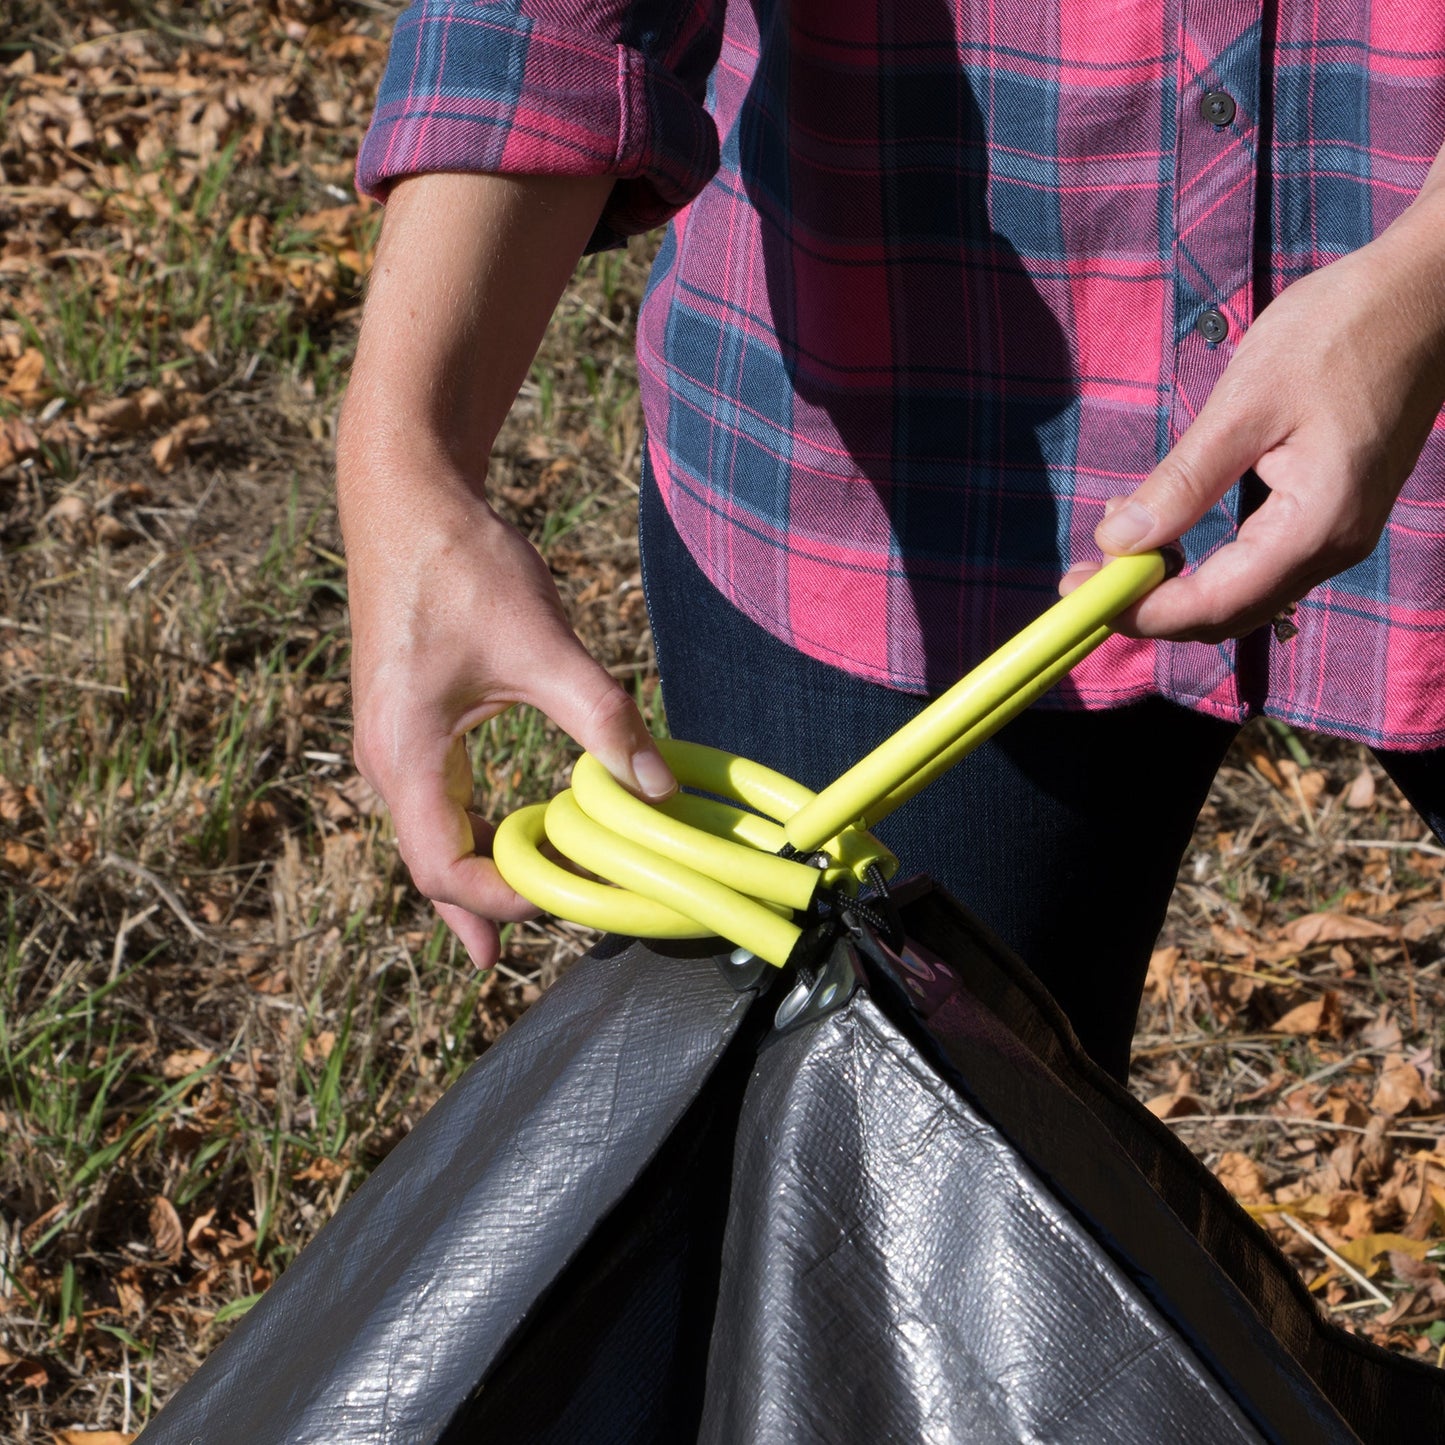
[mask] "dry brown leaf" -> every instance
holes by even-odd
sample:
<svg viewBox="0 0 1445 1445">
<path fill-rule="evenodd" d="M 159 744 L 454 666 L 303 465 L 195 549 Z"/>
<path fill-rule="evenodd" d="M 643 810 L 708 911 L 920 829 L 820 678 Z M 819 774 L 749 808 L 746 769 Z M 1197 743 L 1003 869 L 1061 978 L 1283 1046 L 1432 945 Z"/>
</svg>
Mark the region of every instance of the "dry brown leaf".
<svg viewBox="0 0 1445 1445">
<path fill-rule="evenodd" d="M 1145 1101 L 1145 1105 L 1157 1118 L 1168 1119 L 1200 1114 L 1206 1111 L 1203 1102 L 1195 1095 L 1185 1092 L 1173 1092 L 1159 1095 Z"/>
<path fill-rule="evenodd" d="M 56 1434 L 57 1445 L 131 1445 L 138 1437 L 134 1434 L 108 1430 L 93 1431 L 78 1429 L 61 1429 Z"/>
<path fill-rule="evenodd" d="M 11 417 L 0 420 L 0 468 L 8 467 L 36 455 L 39 447 L 38 437 L 28 423 L 22 417 Z"/>
<path fill-rule="evenodd" d="M 1162 1001 L 1168 996 L 1170 982 L 1182 954 L 1181 948 L 1172 946 L 1154 950 L 1149 962 L 1146 980 L 1146 988 L 1153 997 Z"/>
<path fill-rule="evenodd" d="M 321 804 L 325 817 L 332 822 L 342 822 L 359 817 L 373 816 L 379 813 L 383 807 L 380 798 L 361 775 L 355 774 L 337 786 L 328 786 L 318 789 L 316 795 Z"/>
<path fill-rule="evenodd" d="M 1360 1138 L 1360 1150 L 1361 1166 L 1357 1173 L 1358 1178 L 1367 1182 L 1371 1176 L 1368 1171 L 1373 1171 L 1373 1179 L 1384 1181 L 1394 1162 L 1393 1144 L 1388 1136 L 1389 1118 L 1381 1113 L 1374 1113 L 1368 1118 L 1364 1133 Z"/>
<path fill-rule="evenodd" d="M 211 315 L 205 314 L 191 327 L 184 330 L 180 333 L 182 341 L 190 350 L 199 355 L 205 355 L 209 349 L 212 335 L 213 325 Z"/>
<path fill-rule="evenodd" d="M 1248 1203 L 1263 1200 L 1266 1192 L 1264 1177 L 1256 1161 L 1248 1156 L 1236 1151 L 1227 1151 L 1221 1157 L 1213 1172 L 1237 1200 Z"/>
<path fill-rule="evenodd" d="M 294 1181 L 313 1181 L 325 1183 L 334 1183 L 346 1174 L 350 1166 L 337 1160 L 321 1157 L 316 1159 L 304 1169 L 291 1175 Z"/>
<path fill-rule="evenodd" d="M 1301 1036 L 1322 1036 L 1340 1038 L 1343 1024 L 1339 995 L 1331 989 L 1320 998 L 1299 1005 L 1289 1010 L 1270 1027 L 1272 1032 Z"/>
<path fill-rule="evenodd" d="M 209 430 L 209 419 L 203 416 L 193 416 L 184 419 L 154 443 L 151 452 L 156 469 L 163 474 L 169 473 L 185 456 L 192 442 Z"/>
<path fill-rule="evenodd" d="M 1349 809 L 1362 810 L 1370 808 L 1374 803 L 1376 795 L 1376 787 L 1373 775 L 1367 766 L 1362 766 L 1359 772 L 1351 782 L 1344 796 L 1344 806 Z"/>
<path fill-rule="evenodd" d="M 185 1247 L 185 1232 L 174 1204 L 162 1195 L 156 1195 L 149 1210 L 148 1221 L 156 1251 L 170 1264 L 179 1262 Z"/>
<path fill-rule="evenodd" d="M 9 375 L 4 389 L 5 393 L 23 404 L 31 404 L 45 395 L 44 381 L 46 370 L 46 362 L 43 352 L 34 347 L 26 349 L 10 369 Z"/>
<path fill-rule="evenodd" d="M 112 515 L 104 514 L 96 521 L 95 534 L 98 540 L 111 546 L 122 546 L 139 540 L 139 534 Z"/>
<path fill-rule="evenodd" d="M 161 1066 L 162 1076 L 168 1080 L 177 1080 L 204 1068 L 214 1060 L 215 1056 L 213 1051 L 203 1048 L 194 1048 L 172 1052 L 164 1059 Z"/>
<path fill-rule="evenodd" d="M 1371 1022 L 1362 1028 L 1359 1035 L 1360 1042 L 1367 1047 L 1388 1051 L 1399 1048 L 1402 1042 L 1402 1035 L 1400 1027 L 1389 1005 L 1385 1005 Z"/>
<path fill-rule="evenodd" d="M 1438 937 L 1445 929 L 1445 904 L 1435 904 L 1413 912 L 1401 930 L 1401 937 L 1408 942 L 1419 942 Z"/>
<path fill-rule="evenodd" d="M 1439 1267 L 1424 1257 L 1398 1250 L 1389 1250 L 1387 1256 L 1392 1273 L 1396 1279 L 1414 1286 L 1427 1288 L 1442 1283 Z"/>
<path fill-rule="evenodd" d="M 361 206 L 356 202 L 307 213 L 295 219 L 294 225 L 297 230 L 313 232 L 335 239 L 343 238 L 348 234 L 351 226 L 361 212 Z"/>
<path fill-rule="evenodd" d="M 1370 1266 L 1379 1256 L 1394 1252 L 1416 1259 L 1423 1259 L 1432 1247 L 1432 1241 L 1417 1241 L 1395 1233 L 1371 1233 L 1343 1242 L 1336 1251 L 1349 1262 L 1368 1274 L 1372 1272 Z"/>
<path fill-rule="evenodd" d="M 127 1265 L 118 1271 L 112 1278 L 119 1306 L 123 1316 L 130 1319 L 138 1318 L 145 1313 L 146 1305 L 145 1295 L 140 1283 L 140 1271 L 133 1265 Z"/>
<path fill-rule="evenodd" d="M 1217 923 L 1210 926 L 1211 938 L 1217 948 L 1227 956 L 1253 959 L 1257 952 L 1257 943 L 1240 930 L 1227 928 Z"/>
<path fill-rule="evenodd" d="M 1371 1108 L 1380 1114 L 1392 1117 L 1402 1113 L 1414 1103 L 1428 1110 L 1434 1100 L 1418 1068 L 1403 1062 L 1391 1062 L 1387 1060 L 1387 1066 L 1382 1072 L 1371 1102 Z"/>
<path fill-rule="evenodd" d="M 47 1366 L 40 1360 L 11 1354 L 0 1347 L 0 1381 L 9 1386 L 42 1390 L 47 1384 L 49 1379 Z"/>
<path fill-rule="evenodd" d="M 1270 786 L 1281 792 L 1287 791 L 1287 785 L 1283 776 L 1270 755 L 1262 749 L 1256 746 L 1245 745 L 1245 752 L 1249 762 L 1263 776 Z"/>
<path fill-rule="evenodd" d="M 143 424 L 140 402 L 138 396 L 125 396 L 92 405 L 85 410 L 84 421 L 94 427 L 99 434 L 109 436 L 130 434 L 140 429 Z"/>
<path fill-rule="evenodd" d="M 1319 944 L 1351 939 L 1397 938 L 1400 930 L 1394 925 L 1349 914 L 1333 912 L 1319 912 L 1301 916 L 1281 930 L 1279 938 L 1300 950 Z"/>
</svg>

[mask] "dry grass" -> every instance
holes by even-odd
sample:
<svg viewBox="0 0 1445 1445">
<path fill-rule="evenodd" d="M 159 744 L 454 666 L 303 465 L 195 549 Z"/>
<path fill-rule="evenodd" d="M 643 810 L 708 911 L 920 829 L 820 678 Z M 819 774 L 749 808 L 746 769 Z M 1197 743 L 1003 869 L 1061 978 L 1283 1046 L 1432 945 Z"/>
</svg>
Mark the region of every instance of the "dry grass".
<svg viewBox="0 0 1445 1445">
<path fill-rule="evenodd" d="M 0 52 L 0 819 L 0 1436 L 37 1441 L 74 1426 L 133 1432 L 467 1063 L 532 1000 L 586 936 L 554 922 L 514 929 L 500 970 L 477 978 L 404 878 L 383 816 L 349 769 L 345 573 L 330 503 L 329 452 L 376 217 L 350 191 L 350 167 L 384 50 L 389 8 L 304 0 L 186 5 L 133 1 L 70 14 L 46 5 L 11 10 Z M 1141 1091 L 1273 1221 L 1281 1200 L 1319 1242 L 1355 1249 L 1369 1235 L 1402 1235 L 1365 1265 L 1389 1310 L 1278 1223 L 1324 1300 L 1403 1349 L 1434 1351 L 1442 1341 L 1432 1257 L 1445 1202 L 1437 1100 L 1442 858 L 1400 802 L 1351 748 L 1252 729 L 1222 775 L 1189 858 L 1141 1021 Z M 587 264 L 568 296 L 499 446 L 493 480 L 498 499 L 544 548 L 585 639 L 651 710 L 654 683 L 637 572 L 632 505 L 640 433 L 628 337 L 647 258 L 644 246 Z M 565 744 L 534 716 L 493 722 L 478 746 L 478 780 L 496 812 L 552 792 L 569 761 Z M 1300 926 L 1319 911 L 1356 923 Z"/>
</svg>

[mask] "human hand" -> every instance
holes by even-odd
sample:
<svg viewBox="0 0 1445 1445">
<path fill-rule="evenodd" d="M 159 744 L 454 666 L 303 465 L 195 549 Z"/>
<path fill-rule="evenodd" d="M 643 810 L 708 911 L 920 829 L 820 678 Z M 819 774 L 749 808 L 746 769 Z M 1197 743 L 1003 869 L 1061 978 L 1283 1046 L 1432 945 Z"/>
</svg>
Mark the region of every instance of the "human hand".
<svg viewBox="0 0 1445 1445">
<path fill-rule="evenodd" d="M 356 762 L 393 813 L 400 851 L 416 883 L 480 967 L 496 962 L 499 922 L 529 917 L 537 911 L 505 884 L 489 856 L 492 826 L 475 808 L 465 733 L 518 701 L 537 706 L 631 790 L 656 800 L 676 787 L 627 692 L 584 650 L 568 624 L 549 572 L 537 552 L 486 503 L 484 485 L 491 448 L 559 296 L 611 190 L 611 178 L 493 176 L 442 172 L 405 179 L 391 193 L 338 438 L 336 490 L 348 562 Z"/>
<path fill-rule="evenodd" d="M 478 967 L 490 967 L 499 954 L 498 922 L 528 918 L 538 911 L 504 882 L 489 855 L 494 826 L 473 806 L 473 777 L 464 734 L 517 702 L 538 707 L 634 792 L 658 800 L 676 786 L 629 694 L 584 649 L 570 627 L 548 570 L 532 545 L 465 486 L 438 488 L 434 476 L 426 488 L 398 476 L 388 489 L 417 499 L 403 523 L 378 531 L 352 516 L 347 530 L 356 764 L 391 809 L 401 854 L 418 889 L 429 897 Z"/>
<path fill-rule="evenodd" d="M 1112 500 L 1094 538 L 1104 553 L 1133 554 L 1177 539 L 1251 468 L 1269 490 L 1264 503 L 1242 523 L 1235 537 L 1191 572 L 1162 584 L 1115 623 L 1134 636 L 1215 642 L 1249 633 L 1295 603 L 1312 587 L 1370 555 L 1445 400 L 1445 247 L 1440 224 L 1408 215 L 1376 241 L 1287 287 L 1249 329 L 1195 422 L 1132 496 Z M 1059 589 L 1068 593 L 1100 565 L 1086 562 L 1070 569 Z"/>
</svg>

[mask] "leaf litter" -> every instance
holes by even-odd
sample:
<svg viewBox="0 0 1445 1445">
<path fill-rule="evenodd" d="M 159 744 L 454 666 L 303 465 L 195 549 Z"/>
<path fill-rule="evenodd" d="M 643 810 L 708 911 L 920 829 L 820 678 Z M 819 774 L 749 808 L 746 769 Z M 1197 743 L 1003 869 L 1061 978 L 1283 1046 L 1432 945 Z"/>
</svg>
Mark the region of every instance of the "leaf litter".
<svg viewBox="0 0 1445 1445">
<path fill-rule="evenodd" d="M 196 3 L 95 5 L 67 18 L 43 8 L 11 27 L 0 56 L 0 548 L 0 877 L 10 894 L 0 1089 L 0 1434 L 19 1440 L 128 1440 L 448 1084 L 591 940 L 587 931 L 546 920 L 512 929 L 500 970 L 476 979 L 406 879 L 378 801 L 350 769 L 343 561 L 329 506 L 329 449 L 378 218 L 351 190 L 351 170 L 397 5 Z M 1445 1117 L 1439 1095 L 1445 857 L 1369 756 L 1356 747 L 1255 724 L 1240 737 L 1203 813 L 1147 980 L 1133 1086 L 1272 1234 L 1333 1318 L 1383 1346 L 1437 1361 L 1445 1344 Z M 628 337 L 651 251 L 641 243 L 582 269 L 499 442 L 489 482 L 500 508 L 542 547 L 583 638 L 661 726 L 631 511 L 641 431 Z M 477 784 L 496 814 L 554 790 L 570 758 L 554 729 L 512 714 L 490 725 L 476 752 Z"/>
</svg>

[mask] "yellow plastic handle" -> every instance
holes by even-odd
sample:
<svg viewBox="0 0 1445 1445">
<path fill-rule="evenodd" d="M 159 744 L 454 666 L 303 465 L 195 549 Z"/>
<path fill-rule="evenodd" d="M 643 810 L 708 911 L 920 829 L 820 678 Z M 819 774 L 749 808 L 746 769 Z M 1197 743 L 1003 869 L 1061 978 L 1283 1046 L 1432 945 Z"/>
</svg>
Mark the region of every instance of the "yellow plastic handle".
<svg viewBox="0 0 1445 1445">
<path fill-rule="evenodd" d="M 875 866 L 889 877 L 898 860 L 865 830 L 920 790 L 1044 692 L 1109 635 L 1108 621 L 1149 591 L 1167 572 L 1158 552 L 1110 562 L 819 794 L 756 762 L 697 744 L 665 739 L 658 744 L 679 782 L 698 791 L 677 796 L 654 808 L 628 793 L 588 754 L 574 767 L 573 786 L 548 804 L 526 808 L 503 821 L 493 842 L 494 861 L 507 882 L 526 898 L 560 916 L 606 930 L 646 937 L 723 936 L 777 966 L 786 962 L 802 933 L 792 914 L 808 907 L 821 881 L 851 888 Z M 571 861 L 610 883 L 598 882 L 555 864 L 540 851 L 544 839 Z M 778 854 L 786 848 L 819 861 L 820 868 Z"/>
<path fill-rule="evenodd" d="M 556 915 L 593 928 L 640 937 L 667 938 L 703 937 L 709 932 L 696 921 L 650 899 L 585 878 L 553 862 L 540 852 L 549 804 L 533 804 L 508 815 L 498 827 L 493 840 L 493 857 L 504 879 L 524 898 Z"/>
<path fill-rule="evenodd" d="M 850 824 L 872 825 L 1028 704 L 1110 634 L 1106 623 L 1162 581 L 1167 565 L 1158 551 L 1112 561 L 1004 645 L 897 732 L 857 763 L 784 824 L 789 843 L 800 852 L 810 852 Z"/>
<path fill-rule="evenodd" d="M 654 808 L 628 793 L 588 754 L 573 769 L 573 787 L 546 804 L 522 810 L 503 821 L 493 841 L 493 857 L 505 880 L 523 896 L 554 913 L 594 927 L 645 937 L 725 936 L 779 967 L 788 959 L 801 933 L 791 914 L 807 907 L 821 881 L 862 874 L 871 862 L 891 872 L 898 860 L 877 842 L 852 830 L 825 850 L 832 865 L 822 869 L 777 855 L 786 840 L 778 821 L 810 802 L 814 793 L 792 780 L 749 760 L 695 744 L 666 740 L 658 743 L 673 772 L 685 785 L 736 800 L 757 812 L 692 794 L 681 794 Z M 539 848 L 545 839 L 571 861 L 615 886 L 579 876 L 547 858 Z"/>
</svg>

